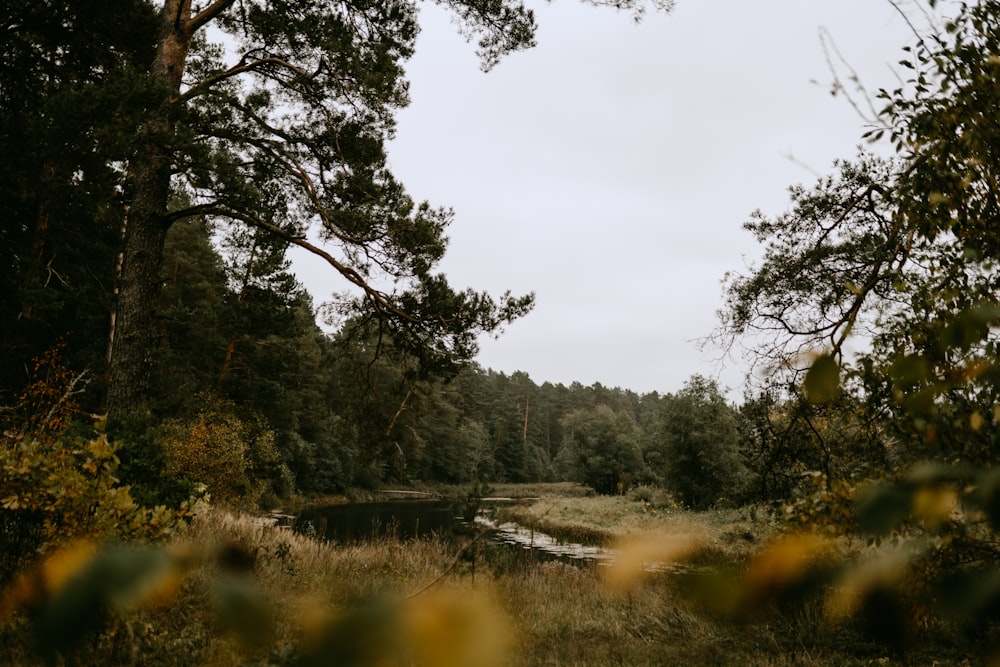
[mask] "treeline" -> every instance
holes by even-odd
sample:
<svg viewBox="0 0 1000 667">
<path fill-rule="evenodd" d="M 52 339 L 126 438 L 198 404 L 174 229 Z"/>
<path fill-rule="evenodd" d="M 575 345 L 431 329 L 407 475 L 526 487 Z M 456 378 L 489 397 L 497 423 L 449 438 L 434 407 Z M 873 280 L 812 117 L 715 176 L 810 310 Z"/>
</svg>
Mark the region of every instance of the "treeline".
<svg viewBox="0 0 1000 667">
<path fill-rule="evenodd" d="M 248 505 L 276 497 L 341 493 L 352 487 L 373 488 L 385 483 L 582 481 L 603 493 L 619 492 L 639 483 L 667 485 L 696 507 L 733 497 L 734 482 L 745 474 L 737 453 L 738 417 L 714 382 L 695 376 L 678 395 L 640 394 L 626 389 L 534 382 L 526 373 L 502 374 L 469 363 L 452 373 L 429 375 L 413 357 L 396 349 L 374 320 L 350 319 L 329 335 L 316 324 L 316 307 L 289 269 L 285 244 L 245 227 L 217 236 L 203 220 L 175 223 L 168 235 L 158 308 L 154 390 L 150 411 L 134 418 L 121 429 L 123 476 L 153 500 L 168 495 L 185 498 L 191 483 L 206 483 L 217 500 Z M 108 253 L 71 254 L 64 246 L 75 241 L 53 235 L 46 239 L 47 267 L 65 279 L 33 283 L 26 274 L 12 275 L 3 346 L 3 404 L 11 406 L 30 379 L 30 360 L 58 346 L 65 362 L 76 374 L 87 371 L 92 380 L 81 400 L 89 411 L 99 410 L 111 297 L 99 275 Z"/>
</svg>

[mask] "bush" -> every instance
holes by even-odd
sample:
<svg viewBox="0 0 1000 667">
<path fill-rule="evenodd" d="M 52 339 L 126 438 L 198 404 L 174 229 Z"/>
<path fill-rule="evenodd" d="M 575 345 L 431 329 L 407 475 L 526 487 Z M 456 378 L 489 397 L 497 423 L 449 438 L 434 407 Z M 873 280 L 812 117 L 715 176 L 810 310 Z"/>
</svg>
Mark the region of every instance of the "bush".
<svg viewBox="0 0 1000 667">
<path fill-rule="evenodd" d="M 103 422 L 99 418 L 91 427 L 72 420 L 78 416 L 74 399 L 82 390 L 83 376 L 73 376 L 63 366 L 57 349 L 46 353 L 35 363 L 33 380 L 19 398 L 19 409 L 8 415 L 0 440 L 0 579 L 6 582 L 19 569 L 55 545 L 80 538 L 102 539 L 108 537 L 154 539 L 166 536 L 184 527 L 185 521 L 200 509 L 201 502 L 193 499 L 172 510 L 164 506 L 145 508 L 135 502 L 128 486 L 121 485 L 117 476 L 118 465 L 117 448 L 103 431 Z"/>
<path fill-rule="evenodd" d="M 275 445 L 275 433 L 256 418 L 241 418 L 225 407 L 224 403 L 209 408 L 190 420 L 170 420 L 164 423 L 160 433 L 165 452 L 168 471 L 172 474 L 206 485 L 216 501 L 234 507 L 254 508 L 274 486 L 286 493 L 291 490 L 291 473 L 281 460 Z"/>
</svg>

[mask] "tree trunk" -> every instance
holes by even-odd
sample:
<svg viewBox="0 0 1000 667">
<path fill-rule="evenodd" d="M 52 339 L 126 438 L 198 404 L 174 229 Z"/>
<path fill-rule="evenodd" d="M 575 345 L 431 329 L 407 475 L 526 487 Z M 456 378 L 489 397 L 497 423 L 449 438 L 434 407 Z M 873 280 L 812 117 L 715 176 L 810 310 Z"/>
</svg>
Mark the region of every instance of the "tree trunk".
<svg viewBox="0 0 1000 667">
<path fill-rule="evenodd" d="M 160 285 L 160 273 L 168 224 L 167 213 L 172 165 L 170 150 L 175 127 L 176 107 L 184 69 L 191 42 L 190 19 L 190 0 L 165 0 L 156 57 L 153 64 L 151 75 L 162 96 L 162 102 L 151 110 L 137 144 L 136 152 L 130 165 L 131 198 L 125 230 L 120 287 L 116 309 L 114 338 L 111 342 L 109 381 L 107 404 L 110 423 L 116 423 L 125 417 L 145 409 L 150 395 L 156 337 L 155 306 Z"/>
</svg>

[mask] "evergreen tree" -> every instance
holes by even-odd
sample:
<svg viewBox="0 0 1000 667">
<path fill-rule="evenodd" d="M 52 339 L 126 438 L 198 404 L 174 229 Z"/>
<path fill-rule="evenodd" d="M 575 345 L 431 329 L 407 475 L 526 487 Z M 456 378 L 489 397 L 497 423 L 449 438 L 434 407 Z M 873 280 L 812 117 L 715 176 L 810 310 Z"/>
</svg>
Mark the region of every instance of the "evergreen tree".
<svg viewBox="0 0 1000 667">
<path fill-rule="evenodd" d="M 89 0 L 38 3 L 27 0 L 11 0 L 0 7 L 0 152 L 4 156 L 0 164 L 0 292 L 0 403 L 7 403 L 24 384 L 29 360 L 54 347 L 58 338 L 66 338 L 65 354 L 68 365 L 77 373 L 89 367 L 99 377 L 106 363 L 109 317 L 113 296 L 117 242 L 124 214 L 124 201 L 118 187 L 128 155 L 127 136 L 139 117 L 145 102 L 140 77 L 154 57 L 150 35 L 156 22 L 153 11 L 145 0 L 123 0 L 111 11 L 102 3 Z M 100 405 L 89 396 L 85 406 L 95 411 Z"/>
<path fill-rule="evenodd" d="M 176 221 L 195 215 L 245 223 L 320 255 L 358 291 L 344 302 L 345 309 L 378 315 L 399 344 L 421 353 L 426 366 L 473 354 L 477 333 L 492 330 L 527 311 L 532 299 L 505 297 L 499 305 L 484 294 L 454 292 L 432 268 L 442 255 L 448 214 L 411 201 L 385 167 L 384 143 L 392 131 L 392 112 L 407 102 L 401 64 L 411 53 L 417 26 L 414 6 L 404 2 L 377 5 L 219 0 L 200 6 L 188 0 L 164 0 L 153 40 L 157 48 L 147 77 L 156 96 L 136 132 L 128 170 L 129 211 L 117 322 L 112 349 L 109 403 L 113 419 L 146 404 L 150 383 L 148 364 L 153 348 L 149 304 L 154 301 L 166 230 Z M 469 27 L 482 32 L 481 53 L 488 64 L 504 53 L 531 44 L 532 15 L 518 5 L 471 6 L 455 3 L 456 12 Z M 168 206 L 172 181 L 185 186 L 193 204 L 172 210 Z M 210 26 L 227 35 L 234 58 L 225 63 L 225 50 L 204 38 Z M 330 251 L 307 242 L 304 232 L 316 223 Z M 390 292 L 377 287 L 385 278 L 399 287 Z"/>
</svg>

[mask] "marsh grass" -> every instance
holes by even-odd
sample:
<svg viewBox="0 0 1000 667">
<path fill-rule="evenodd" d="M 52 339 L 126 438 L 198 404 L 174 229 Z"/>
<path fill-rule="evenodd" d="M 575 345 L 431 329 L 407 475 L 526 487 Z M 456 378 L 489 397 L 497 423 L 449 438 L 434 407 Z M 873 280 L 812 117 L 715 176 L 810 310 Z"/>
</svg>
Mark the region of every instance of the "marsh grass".
<svg viewBox="0 0 1000 667">
<path fill-rule="evenodd" d="M 742 561 L 755 550 L 758 544 L 776 533 L 777 525 L 767 519 L 766 513 L 747 508 L 691 512 L 678 507 L 665 495 L 658 502 L 621 496 L 573 496 L 545 495 L 536 501 L 504 508 L 500 513 L 501 518 L 543 532 L 559 539 L 593 545 L 607 545 L 630 535 L 656 531 L 687 533 L 697 532 L 706 535 L 706 548 L 722 557 Z"/>
</svg>

